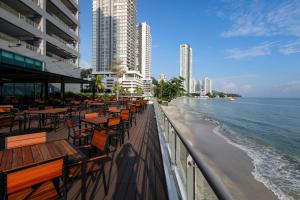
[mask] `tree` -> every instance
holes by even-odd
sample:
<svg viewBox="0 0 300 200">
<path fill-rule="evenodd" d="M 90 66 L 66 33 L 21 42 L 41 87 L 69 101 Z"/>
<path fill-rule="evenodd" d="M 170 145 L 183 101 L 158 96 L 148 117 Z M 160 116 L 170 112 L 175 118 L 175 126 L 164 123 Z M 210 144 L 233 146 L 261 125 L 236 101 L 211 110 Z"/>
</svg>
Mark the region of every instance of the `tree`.
<svg viewBox="0 0 300 200">
<path fill-rule="evenodd" d="M 100 75 L 96 75 L 95 85 L 97 88 L 98 92 L 103 92 L 105 88 L 103 83 L 102 82 L 102 76 Z"/>
<path fill-rule="evenodd" d="M 141 86 L 137 86 L 135 89 L 134 93 L 136 93 L 134 94 L 141 96 L 139 95 L 143 95 L 144 92 L 142 87 Z"/>
<path fill-rule="evenodd" d="M 81 79 L 88 78 L 88 76 L 92 74 L 92 68 L 88 69 L 81 69 L 80 73 L 80 77 L 83 78 Z"/>
<path fill-rule="evenodd" d="M 119 83 L 120 86 L 121 83 L 121 79 L 126 72 L 126 70 L 122 65 L 123 61 L 119 59 L 113 59 L 112 61 L 112 65 L 111 70 L 113 74 L 115 74 L 118 79 L 117 79 L 116 83 Z M 116 87 L 117 101 L 119 98 L 119 94 L 120 88 L 118 87 Z"/>
<path fill-rule="evenodd" d="M 184 78 L 182 77 L 178 77 L 180 78 L 173 78 L 170 80 L 166 82 L 164 81 L 163 80 L 157 83 L 154 88 L 154 96 L 158 98 L 159 99 L 166 101 L 170 101 L 175 98 L 181 96 L 185 94 L 185 91 L 183 85 Z"/>
</svg>

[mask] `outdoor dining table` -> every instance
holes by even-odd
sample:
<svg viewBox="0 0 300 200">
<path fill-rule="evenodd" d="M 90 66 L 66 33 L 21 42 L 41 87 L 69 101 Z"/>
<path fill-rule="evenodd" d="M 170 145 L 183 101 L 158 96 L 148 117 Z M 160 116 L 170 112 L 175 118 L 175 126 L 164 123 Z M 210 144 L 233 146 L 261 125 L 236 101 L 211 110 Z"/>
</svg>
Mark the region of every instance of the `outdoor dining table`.
<svg viewBox="0 0 300 200">
<path fill-rule="evenodd" d="M 0 152 L 0 171 L 14 170 L 15 169 L 44 162 L 60 157 L 65 156 L 69 159 L 66 161 L 70 164 L 76 162 L 82 162 L 82 199 L 85 199 L 86 189 L 86 185 L 85 187 L 86 177 L 85 173 L 86 167 L 86 156 L 74 146 L 65 140 L 58 140 L 49 142 L 26 146 L 9 149 L 6 149 Z"/>
<path fill-rule="evenodd" d="M 81 120 L 81 122 L 82 122 L 93 125 L 97 127 L 100 127 L 101 124 L 103 124 L 107 123 L 108 117 L 97 117 L 93 118 L 86 118 Z"/>
<path fill-rule="evenodd" d="M 60 114 L 65 113 L 68 111 L 68 108 L 49 108 L 51 109 L 37 110 L 31 110 L 33 111 L 28 110 L 24 111 L 24 119 L 27 119 L 27 115 L 33 114 L 37 114 L 40 115 L 40 119 L 42 115 L 52 115 L 56 116 Z M 26 123 L 24 123 L 24 130 L 26 130 Z M 56 132 L 56 127 L 54 124 L 54 128 Z"/>
</svg>

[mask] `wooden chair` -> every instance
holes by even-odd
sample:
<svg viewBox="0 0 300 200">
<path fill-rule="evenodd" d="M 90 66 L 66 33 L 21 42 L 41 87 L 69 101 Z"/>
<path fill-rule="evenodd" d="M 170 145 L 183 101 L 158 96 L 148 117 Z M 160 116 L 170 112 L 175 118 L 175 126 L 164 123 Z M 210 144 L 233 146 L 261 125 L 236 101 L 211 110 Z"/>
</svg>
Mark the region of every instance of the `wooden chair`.
<svg viewBox="0 0 300 200">
<path fill-rule="evenodd" d="M 86 163 L 86 174 L 88 174 L 95 175 L 92 173 L 95 173 L 101 171 L 103 172 L 103 181 L 105 190 L 105 194 L 107 194 L 107 189 L 105 173 L 104 169 L 105 163 L 106 162 L 111 160 L 111 159 L 108 154 L 109 154 L 107 141 L 108 141 L 107 135 L 105 130 L 100 131 L 98 130 L 94 130 L 92 137 L 91 143 L 90 145 L 80 146 L 79 148 L 82 150 L 88 150 L 89 156 L 89 158 Z M 78 162 L 78 163 L 71 165 L 68 169 L 68 181 L 72 182 L 72 181 L 81 177 L 82 175 L 82 162 Z M 92 176 L 92 179 L 95 179 L 95 176 Z M 93 154 L 92 155 L 93 152 L 97 152 Z"/>
<path fill-rule="evenodd" d="M 9 128 L 9 133 L 13 132 L 12 131 L 12 129 L 14 125 L 14 117 L 11 115 L 7 116 L 1 116 L 0 119 L 0 129 L 3 128 Z"/>
<path fill-rule="evenodd" d="M 41 119 L 40 114 L 29 114 L 28 119 L 29 122 L 28 127 L 30 130 L 31 126 L 32 121 L 38 121 L 38 128 L 41 128 Z M 29 111 L 36 111 L 40 109 L 37 107 L 32 107 L 27 110 Z"/>
<path fill-rule="evenodd" d="M 66 199 L 66 191 L 64 188 L 61 195 L 58 187 L 53 184 L 52 180 L 62 178 L 63 182 L 63 189 L 65 185 L 66 172 L 64 167 L 65 161 L 65 157 L 61 157 L 52 160 L 41 163 L 20 168 L 1 172 L 2 181 L 1 188 L 3 188 L 1 196 L 6 199 L 13 200 L 26 200 L 24 199 L 41 200 L 57 199 L 61 198 Z"/>
<path fill-rule="evenodd" d="M 66 119 L 66 123 L 68 128 L 68 140 L 72 139 L 73 140 L 73 144 L 76 145 L 77 140 L 80 146 L 81 144 L 81 140 L 84 139 L 86 143 L 89 135 L 90 136 L 92 132 L 92 129 L 90 128 L 83 128 L 83 129 L 79 127 L 80 126 L 74 124 L 72 119 Z"/>
<path fill-rule="evenodd" d="M 39 132 L 41 133 L 36 133 L 28 134 L 13 136 L 6 137 L 5 142 L 5 148 L 8 149 L 20 147 L 30 145 L 42 143 L 44 143 L 47 141 L 46 132 Z"/>
<path fill-rule="evenodd" d="M 107 133 L 109 137 L 109 140 L 110 146 L 113 139 L 117 141 L 117 146 L 120 141 L 120 146 L 123 141 L 123 135 L 124 132 L 121 125 L 121 117 L 119 116 L 116 117 L 113 117 L 108 119 L 106 125 L 106 133 Z"/>
</svg>

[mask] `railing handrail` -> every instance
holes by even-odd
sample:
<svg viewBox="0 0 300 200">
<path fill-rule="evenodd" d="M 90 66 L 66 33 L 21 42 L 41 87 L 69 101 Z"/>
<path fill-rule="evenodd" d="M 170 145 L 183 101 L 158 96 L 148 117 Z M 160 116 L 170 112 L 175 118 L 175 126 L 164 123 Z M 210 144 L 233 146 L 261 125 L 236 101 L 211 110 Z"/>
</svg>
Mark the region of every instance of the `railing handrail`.
<svg viewBox="0 0 300 200">
<path fill-rule="evenodd" d="M 233 200 L 233 198 L 224 185 L 211 169 L 211 168 L 200 156 L 193 148 L 189 141 L 182 136 L 181 133 L 167 113 L 162 109 L 160 105 L 159 104 L 160 109 L 163 113 L 175 131 L 175 132 L 181 141 L 192 158 L 199 169 L 202 173 L 206 180 L 217 197 L 221 200 Z"/>
</svg>

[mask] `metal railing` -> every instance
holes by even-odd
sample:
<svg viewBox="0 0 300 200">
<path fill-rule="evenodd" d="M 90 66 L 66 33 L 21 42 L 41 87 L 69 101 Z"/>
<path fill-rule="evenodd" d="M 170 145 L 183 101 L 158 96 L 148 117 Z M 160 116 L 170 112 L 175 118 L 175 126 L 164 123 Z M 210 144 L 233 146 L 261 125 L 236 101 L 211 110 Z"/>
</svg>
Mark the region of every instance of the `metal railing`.
<svg viewBox="0 0 300 200">
<path fill-rule="evenodd" d="M 156 119 L 163 135 L 164 141 L 166 143 L 170 160 L 169 166 L 174 174 L 180 194 L 180 198 L 184 199 L 193 200 L 195 199 L 200 200 L 212 200 L 216 199 L 227 200 L 232 200 L 233 198 L 220 180 L 210 167 L 194 148 L 191 144 L 179 130 L 174 123 L 170 118 L 162 109 L 158 103 L 154 101 L 155 112 L 156 114 Z"/>
</svg>

